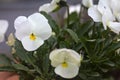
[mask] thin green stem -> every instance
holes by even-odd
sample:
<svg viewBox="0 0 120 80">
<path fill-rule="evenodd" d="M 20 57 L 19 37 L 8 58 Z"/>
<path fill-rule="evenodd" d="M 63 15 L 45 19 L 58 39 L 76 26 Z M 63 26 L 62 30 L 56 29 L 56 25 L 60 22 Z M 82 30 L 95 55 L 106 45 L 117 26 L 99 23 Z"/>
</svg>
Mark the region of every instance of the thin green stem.
<svg viewBox="0 0 120 80">
<path fill-rule="evenodd" d="M 67 28 L 69 25 L 69 18 L 70 20 L 69 15 L 70 17 L 69 10 L 69 6 L 68 5 L 66 6 L 67 10 L 67 17 L 68 15 L 67 23 Z"/>
<path fill-rule="evenodd" d="M 82 14 L 83 8 L 84 7 L 80 6 L 79 18 L 79 22 L 81 23 Z"/>
</svg>

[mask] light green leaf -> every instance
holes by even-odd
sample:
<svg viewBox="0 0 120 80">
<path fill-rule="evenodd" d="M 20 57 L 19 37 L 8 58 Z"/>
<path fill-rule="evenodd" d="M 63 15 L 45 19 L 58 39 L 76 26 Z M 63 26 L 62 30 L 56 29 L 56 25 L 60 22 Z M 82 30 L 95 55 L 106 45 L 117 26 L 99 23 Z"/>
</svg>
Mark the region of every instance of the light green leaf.
<svg viewBox="0 0 120 80">
<path fill-rule="evenodd" d="M 73 30 L 69 29 L 65 29 L 70 35 L 75 42 L 78 43 L 79 41 L 79 39 L 77 35 Z"/>
<path fill-rule="evenodd" d="M 12 64 L 15 69 L 20 70 L 27 71 L 28 73 L 29 69 L 29 68 L 21 64 Z"/>
</svg>

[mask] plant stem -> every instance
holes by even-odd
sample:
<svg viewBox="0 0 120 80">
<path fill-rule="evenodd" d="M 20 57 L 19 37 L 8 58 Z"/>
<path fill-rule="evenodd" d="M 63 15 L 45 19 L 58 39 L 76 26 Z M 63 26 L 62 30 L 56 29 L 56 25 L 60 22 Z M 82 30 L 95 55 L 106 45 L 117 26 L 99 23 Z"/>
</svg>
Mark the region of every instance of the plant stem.
<svg viewBox="0 0 120 80">
<path fill-rule="evenodd" d="M 83 8 L 81 4 L 80 8 L 79 17 L 79 23 L 81 23 L 81 20 Z"/>
<path fill-rule="evenodd" d="M 68 15 L 67 24 L 67 28 L 69 25 L 69 15 L 70 17 L 69 12 L 69 6 L 68 5 L 66 6 L 67 10 L 67 17 Z"/>
</svg>

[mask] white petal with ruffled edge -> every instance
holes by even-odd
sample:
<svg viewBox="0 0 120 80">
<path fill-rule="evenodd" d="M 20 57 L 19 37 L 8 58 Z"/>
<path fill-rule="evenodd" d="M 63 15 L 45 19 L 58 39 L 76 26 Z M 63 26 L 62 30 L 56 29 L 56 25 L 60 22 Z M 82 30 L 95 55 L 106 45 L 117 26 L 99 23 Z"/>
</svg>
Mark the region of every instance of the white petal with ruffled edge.
<svg viewBox="0 0 120 80">
<path fill-rule="evenodd" d="M 98 11 L 97 6 L 93 6 L 89 8 L 88 11 L 88 15 L 96 22 L 101 22 L 102 20 L 102 16 L 100 12 Z"/>
<path fill-rule="evenodd" d="M 69 62 L 67 67 L 63 67 L 62 64 L 56 67 L 55 69 L 55 73 L 60 76 L 64 78 L 66 78 L 70 79 L 75 77 L 75 75 L 76 77 L 79 71 L 79 67 L 76 65 L 70 63 Z"/>
<path fill-rule="evenodd" d="M 22 44 L 24 48 L 28 51 L 33 51 L 40 47 L 44 42 L 43 40 L 37 37 L 36 36 L 36 40 L 32 41 L 34 40 L 30 40 L 29 36 L 25 37 L 22 39 Z"/>
<path fill-rule="evenodd" d="M 104 11 L 106 11 L 106 9 L 110 8 L 110 0 L 99 0 L 98 7 L 98 11 L 102 14 L 104 14 Z"/>
<path fill-rule="evenodd" d="M 102 22 L 105 30 L 106 30 L 108 25 L 110 21 L 114 21 L 115 19 L 115 18 L 112 13 L 110 9 L 106 9 L 106 10 L 103 15 L 102 18 Z"/>
<path fill-rule="evenodd" d="M 111 4 L 111 8 L 115 16 L 117 17 L 117 13 L 118 15 L 120 13 L 120 9 L 119 4 L 120 6 L 120 0 L 110 0 L 111 2 L 110 6 Z"/>
<path fill-rule="evenodd" d="M 43 11 L 47 13 L 53 12 L 51 11 L 54 10 L 49 8 L 51 4 L 50 3 L 46 3 L 48 4 L 45 4 L 41 6 L 40 5 L 39 11 Z"/>
<path fill-rule="evenodd" d="M 24 38 L 26 36 L 30 35 L 32 32 L 32 28 L 31 30 L 32 26 L 31 24 L 27 19 L 25 22 L 21 22 L 19 25 L 15 24 L 17 25 L 16 28 L 17 26 L 16 30 L 15 35 L 17 38 L 17 39 L 21 41 L 23 37 Z"/>
<path fill-rule="evenodd" d="M 15 29 L 19 29 L 19 25 L 20 25 L 27 21 L 27 17 L 23 16 L 19 16 L 18 19 L 17 17 L 14 23 Z"/>
<path fill-rule="evenodd" d="M 49 57 L 51 61 L 51 65 L 54 67 L 56 67 L 63 62 L 64 62 L 65 55 L 65 51 L 64 53 L 61 49 L 57 49 L 51 52 Z M 66 53 L 67 53 L 67 52 L 66 51 Z M 69 54 L 69 53 L 68 52 L 68 54 Z"/>
<path fill-rule="evenodd" d="M 39 11 L 43 11 L 47 13 L 51 13 L 52 12 L 58 7 L 57 2 L 58 4 L 60 0 L 52 0 L 51 3 L 43 4 L 45 5 L 40 6 Z"/>
<path fill-rule="evenodd" d="M 32 24 L 33 25 L 32 29 L 36 35 L 37 36 L 44 40 L 48 39 L 51 35 L 52 34 L 52 30 L 49 24 L 47 19 L 42 15 L 40 13 L 36 13 L 28 17 L 28 19 Z"/>
<path fill-rule="evenodd" d="M 109 22 L 109 25 L 108 26 L 114 33 L 119 34 L 120 32 L 120 23 L 118 22 Z"/>
</svg>

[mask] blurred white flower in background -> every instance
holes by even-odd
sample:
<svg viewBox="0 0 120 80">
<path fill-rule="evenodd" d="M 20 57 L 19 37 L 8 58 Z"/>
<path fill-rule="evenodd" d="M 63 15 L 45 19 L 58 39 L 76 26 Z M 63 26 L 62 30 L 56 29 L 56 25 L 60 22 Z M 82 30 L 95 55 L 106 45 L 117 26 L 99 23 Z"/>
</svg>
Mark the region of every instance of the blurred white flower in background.
<svg viewBox="0 0 120 80">
<path fill-rule="evenodd" d="M 64 78 L 69 78 L 67 79 L 71 78 L 75 78 L 73 77 L 77 76 L 78 72 L 79 72 L 79 68 L 82 60 L 82 56 L 73 50 L 69 49 L 64 49 L 66 48 L 62 49 L 57 49 L 51 52 L 49 57 L 51 61 L 51 64 L 54 68 L 55 66 L 55 73 L 60 76 Z"/>
<path fill-rule="evenodd" d="M 72 12 L 77 12 L 79 14 L 80 13 L 81 5 L 79 4 L 75 5 L 70 5 L 69 8 L 69 14 L 74 13 Z M 64 17 L 67 18 L 67 12 L 66 10 Z"/>
<path fill-rule="evenodd" d="M 51 3 L 47 3 L 41 6 L 40 5 L 39 11 L 45 11 L 47 13 L 53 12 L 55 10 L 60 6 L 58 4 L 61 0 L 52 0 Z M 64 1 L 65 1 L 67 0 L 62 0 Z"/>
<path fill-rule="evenodd" d="M 98 5 L 95 5 L 89 8 L 88 11 L 88 15 L 96 22 L 102 22 L 105 30 L 107 29 L 108 26 L 111 30 L 112 31 L 117 34 L 119 34 L 120 30 L 120 5 L 119 7 L 120 1 L 118 0 L 99 0 Z"/>
<path fill-rule="evenodd" d="M 9 25 L 7 20 L 0 20 L 0 42 L 3 42 L 5 38 L 5 34 L 8 28 L 8 24 Z"/>
<path fill-rule="evenodd" d="M 93 6 L 93 0 L 82 0 L 82 4 L 86 7 L 88 8 L 92 6 Z"/>
<path fill-rule="evenodd" d="M 14 23 L 16 31 L 15 34 L 17 38 L 17 39 L 21 41 L 24 48 L 28 51 L 33 51 L 37 49 L 42 45 L 43 45 L 44 41 L 44 40 L 48 39 L 51 35 L 52 34 L 52 30 L 48 22 L 48 21 L 42 14 L 38 13 L 33 13 L 35 14 L 30 15 L 28 18 L 24 16 L 21 16 L 16 19 Z"/>
</svg>

